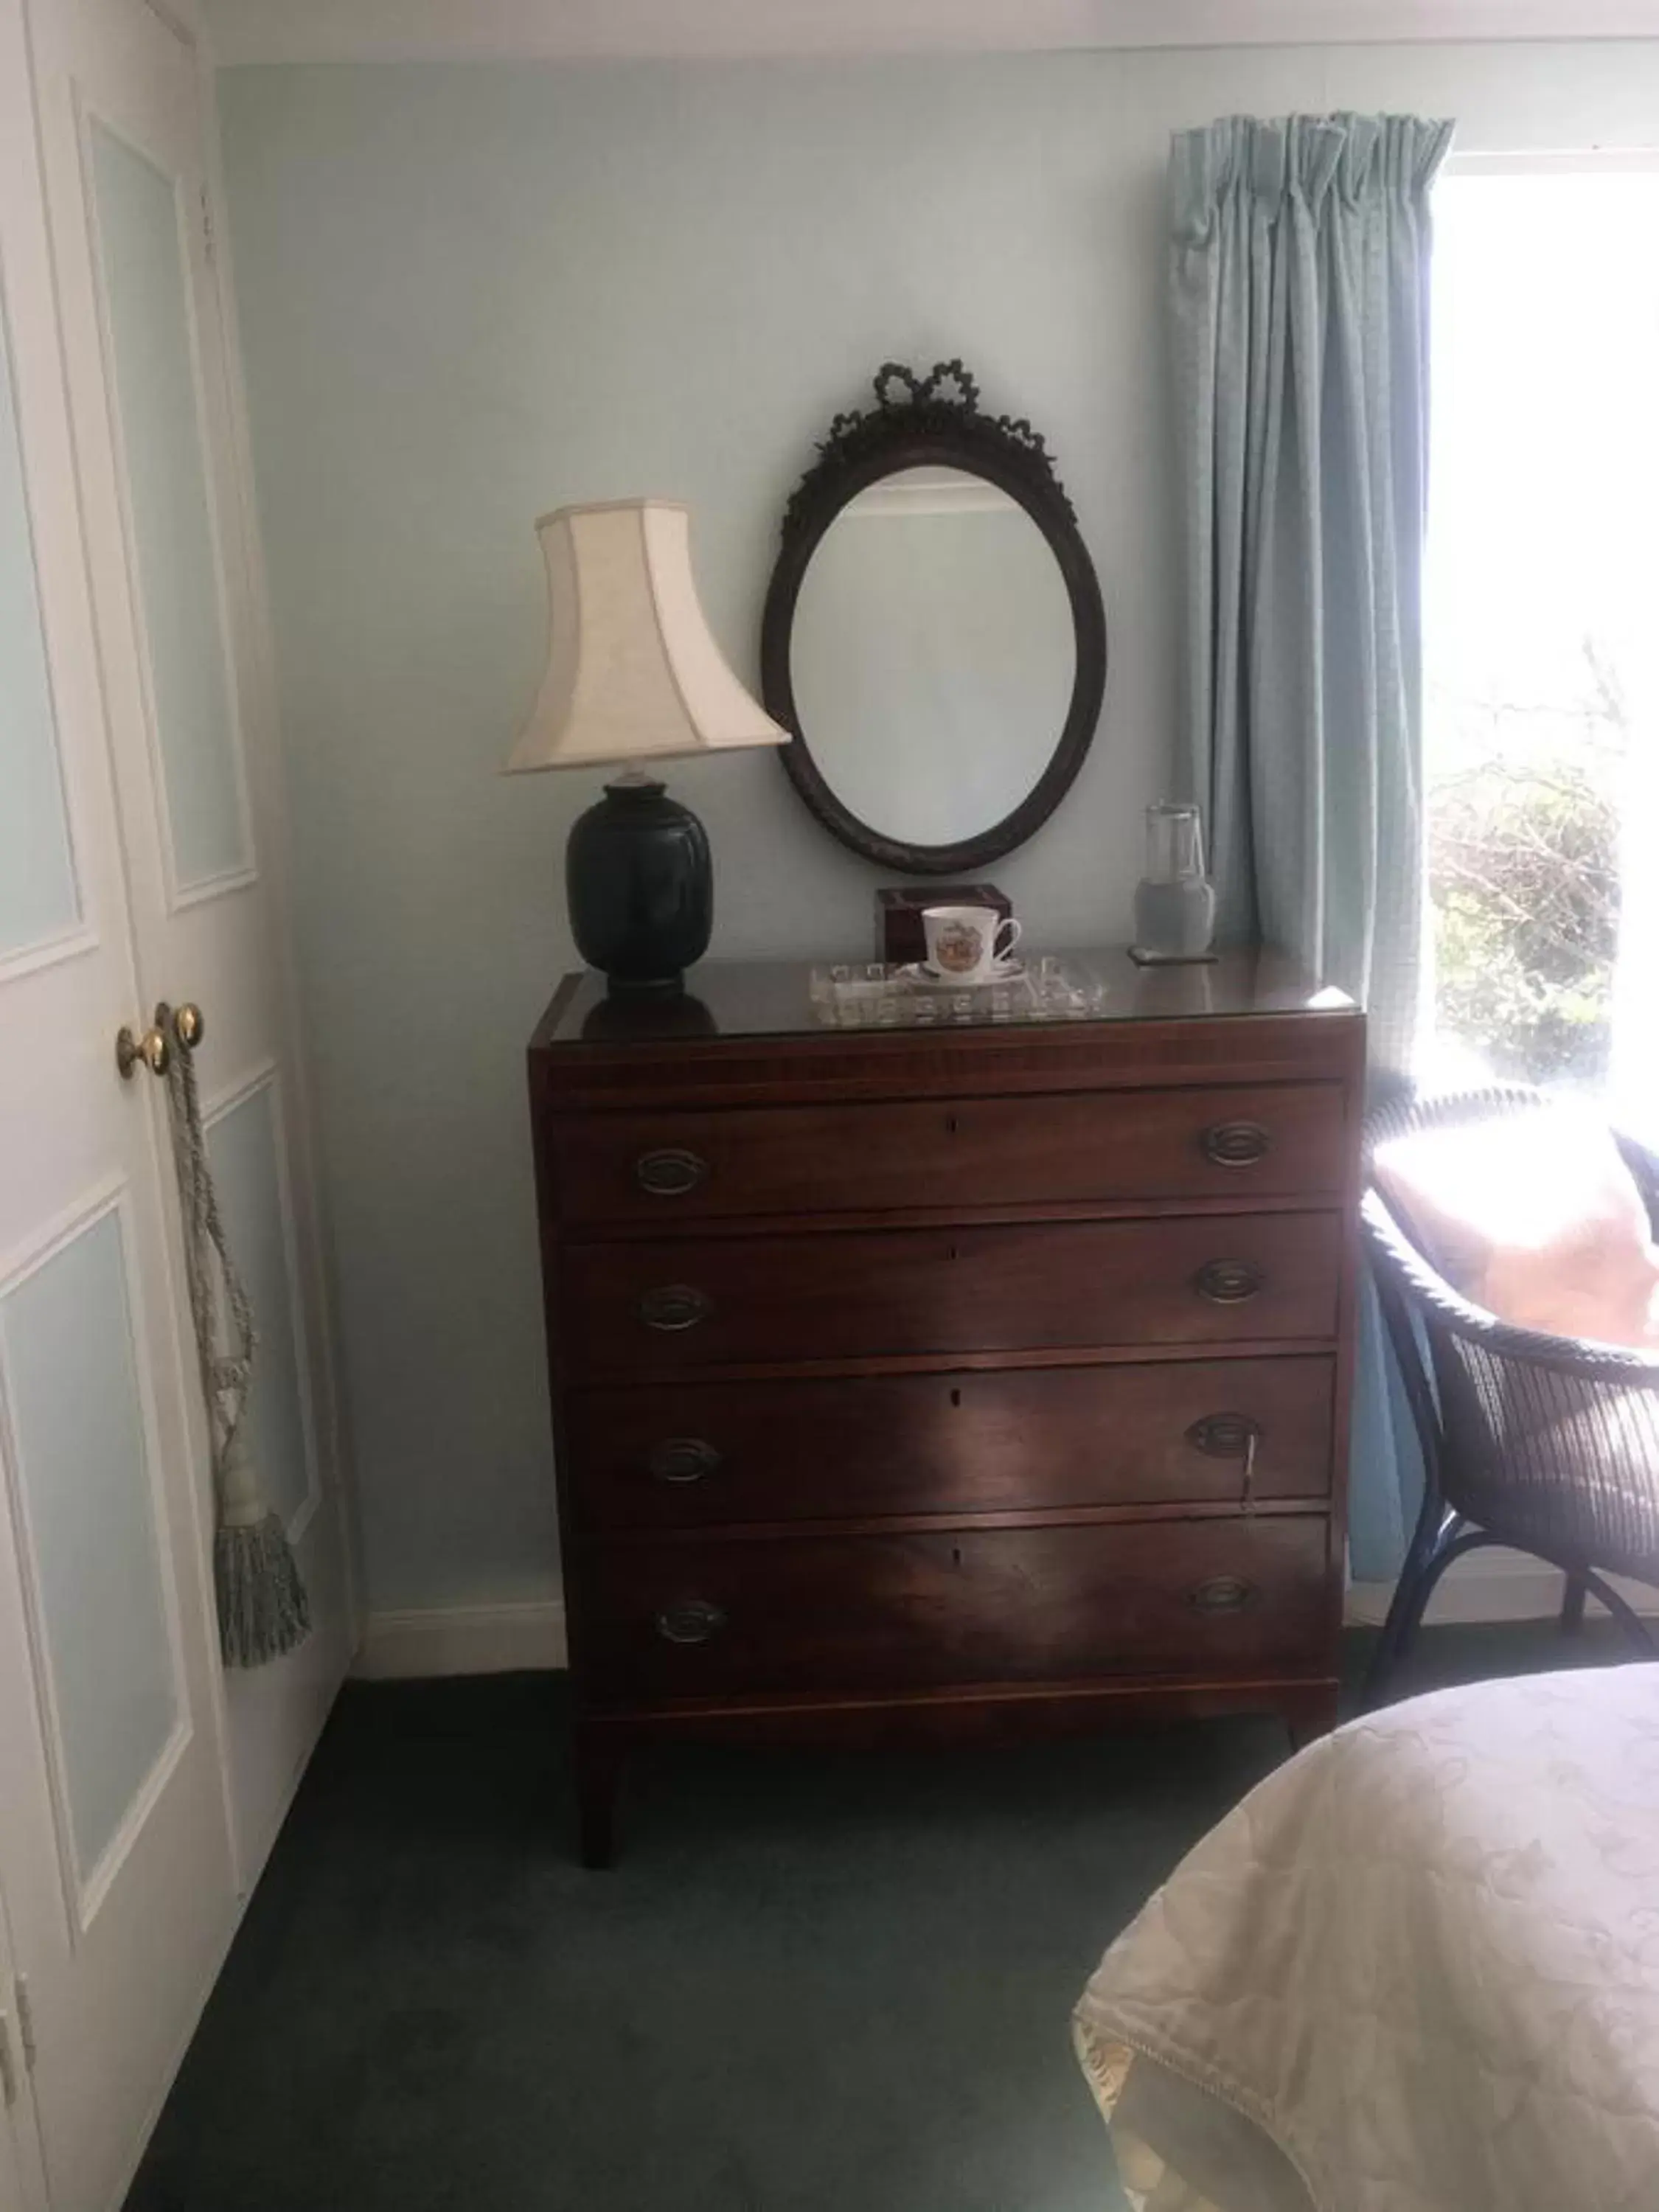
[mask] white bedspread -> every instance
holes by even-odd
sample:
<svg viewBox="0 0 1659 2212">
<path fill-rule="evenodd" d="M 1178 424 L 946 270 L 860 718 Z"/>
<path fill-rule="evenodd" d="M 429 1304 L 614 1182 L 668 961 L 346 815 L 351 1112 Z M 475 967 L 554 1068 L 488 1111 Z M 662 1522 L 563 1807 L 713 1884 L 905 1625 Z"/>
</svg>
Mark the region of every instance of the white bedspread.
<svg viewBox="0 0 1659 2212">
<path fill-rule="evenodd" d="M 1496 1682 L 1419 1698 L 1348 1726 L 1274 1772 L 1197 1847 L 1107 1954 L 1076 2012 L 1078 2049 L 1113 2129 L 1121 2170 L 1134 2203 L 1166 2212 L 1659 2212 L 1659 1665 L 1632 1665 Z"/>
</svg>

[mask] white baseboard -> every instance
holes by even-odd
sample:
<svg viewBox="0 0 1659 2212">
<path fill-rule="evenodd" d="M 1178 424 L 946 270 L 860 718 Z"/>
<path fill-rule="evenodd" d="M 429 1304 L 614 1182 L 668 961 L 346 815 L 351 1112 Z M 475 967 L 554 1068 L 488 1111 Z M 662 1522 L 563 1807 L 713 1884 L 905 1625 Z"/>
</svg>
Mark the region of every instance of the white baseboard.
<svg viewBox="0 0 1659 2212">
<path fill-rule="evenodd" d="M 1564 1580 L 1560 1572 L 1523 1553 L 1502 1550 L 1482 1550 L 1452 1564 L 1437 1586 L 1425 1616 L 1429 1625 L 1491 1623 L 1550 1619 L 1560 1612 Z M 1351 1625 L 1381 1626 L 1395 1591 L 1393 1583 L 1351 1583 L 1346 1594 L 1344 1619 Z M 1609 1576 L 1610 1585 L 1642 1614 L 1659 1616 L 1659 1589 Z M 1601 1610 L 1592 1597 L 1589 1608 L 1592 1617 Z"/>
<path fill-rule="evenodd" d="M 360 1679 L 380 1680 L 562 1669 L 568 1664 L 564 1602 L 562 1599 L 484 1605 L 370 1612 L 353 1672 Z"/>
</svg>

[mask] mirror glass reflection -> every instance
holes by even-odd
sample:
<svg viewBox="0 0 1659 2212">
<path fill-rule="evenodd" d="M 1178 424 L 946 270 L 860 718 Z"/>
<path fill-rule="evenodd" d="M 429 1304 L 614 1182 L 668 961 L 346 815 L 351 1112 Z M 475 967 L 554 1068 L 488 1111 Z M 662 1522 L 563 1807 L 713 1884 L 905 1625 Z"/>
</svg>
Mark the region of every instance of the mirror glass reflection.
<svg viewBox="0 0 1659 2212">
<path fill-rule="evenodd" d="M 813 552 L 800 585 L 790 641 L 790 672 L 799 726 L 820 772 L 842 805 L 878 835 L 914 844 L 945 845 L 975 836 L 998 823 L 1028 796 L 1058 746 L 1071 702 L 1077 670 L 1073 620 L 1064 577 L 1044 537 L 1024 507 L 994 483 L 956 469 L 917 467 L 896 472 L 862 489 L 838 514 Z"/>
</svg>

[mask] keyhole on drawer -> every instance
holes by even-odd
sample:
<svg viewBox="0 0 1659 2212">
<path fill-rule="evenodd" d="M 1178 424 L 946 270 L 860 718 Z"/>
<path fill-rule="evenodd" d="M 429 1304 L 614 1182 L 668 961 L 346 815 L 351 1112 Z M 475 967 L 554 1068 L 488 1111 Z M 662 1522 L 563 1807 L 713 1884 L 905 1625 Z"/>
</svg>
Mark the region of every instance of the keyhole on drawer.
<svg viewBox="0 0 1659 2212">
<path fill-rule="evenodd" d="M 953 1407 L 960 1407 L 962 1401 L 962 1395 L 960 1389 L 953 1387 L 950 1392 L 951 1402 Z"/>
<path fill-rule="evenodd" d="M 946 1133 L 953 1135 L 957 1133 L 958 1123 L 957 1115 L 953 1113 L 947 1113 L 945 1118 Z"/>
<path fill-rule="evenodd" d="M 959 1567 L 962 1562 L 962 1556 L 959 1546 L 952 1545 L 951 1555 L 953 1565 Z"/>
</svg>

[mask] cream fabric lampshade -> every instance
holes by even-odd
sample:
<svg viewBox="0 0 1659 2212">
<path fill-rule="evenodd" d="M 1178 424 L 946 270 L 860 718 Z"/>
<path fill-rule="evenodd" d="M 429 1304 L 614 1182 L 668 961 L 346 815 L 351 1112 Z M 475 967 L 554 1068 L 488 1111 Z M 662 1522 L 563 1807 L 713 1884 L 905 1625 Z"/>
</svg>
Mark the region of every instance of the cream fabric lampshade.
<svg viewBox="0 0 1659 2212">
<path fill-rule="evenodd" d="M 730 670 L 706 624 L 689 560 L 689 511 L 679 503 L 642 499 L 562 508 L 539 520 L 537 527 L 549 576 L 550 638 L 548 666 L 530 720 L 506 766 L 509 772 L 657 759 L 787 743 L 789 733 L 766 714 Z"/>
</svg>

